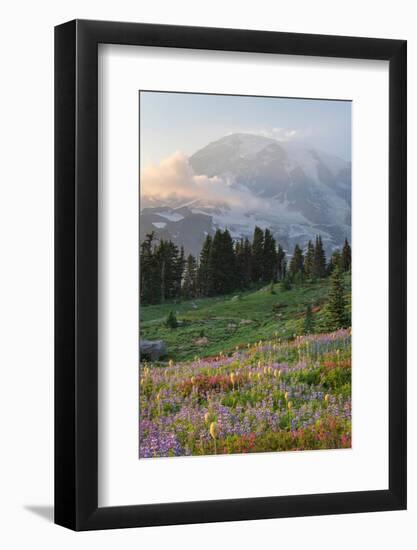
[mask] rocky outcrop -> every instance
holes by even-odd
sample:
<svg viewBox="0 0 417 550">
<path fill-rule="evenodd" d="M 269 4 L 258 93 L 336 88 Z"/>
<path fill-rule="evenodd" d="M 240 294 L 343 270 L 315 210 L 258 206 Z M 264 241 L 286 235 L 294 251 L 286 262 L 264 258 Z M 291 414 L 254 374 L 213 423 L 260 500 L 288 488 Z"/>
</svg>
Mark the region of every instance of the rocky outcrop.
<svg viewBox="0 0 417 550">
<path fill-rule="evenodd" d="M 140 340 L 140 346 L 139 344 L 140 352 L 140 360 L 158 361 L 167 355 L 167 349 L 165 343 L 161 340 L 154 341 L 146 340 Z"/>
</svg>

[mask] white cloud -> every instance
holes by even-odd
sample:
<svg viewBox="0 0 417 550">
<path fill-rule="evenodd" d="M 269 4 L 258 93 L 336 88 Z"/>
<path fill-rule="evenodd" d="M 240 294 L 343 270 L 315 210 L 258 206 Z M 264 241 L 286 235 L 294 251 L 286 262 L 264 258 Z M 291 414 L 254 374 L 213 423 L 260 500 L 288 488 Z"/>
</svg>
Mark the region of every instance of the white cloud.
<svg viewBox="0 0 417 550">
<path fill-rule="evenodd" d="M 285 142 L 300 138 L 301 136 L 301 132 L 297 130 L 293 129 L 274 127 L 275 128 L 259 130 L 253 133 L 256 133 L 265 137 L 269 137 L 277 140 L 278 141 L 283 141 Z"/>
<path fill-rule="evenodd" d="M 170 200 L 174 201 L 181 199 L 194 200 L 199 199 L 211 203 L 226 204 L 234 208 L 241 208 L 246 210 L 250 208 L 271 208 L 267 202 L 254 196 L 247 188 L 235 184 L 230 180 L 215 176 L 211 177 L 195 174 L 186 155 L 181 152 L 176 152 L 171 156 L 164 159 L 157 165 L 149 165 L 143 169 L 141 177 L 141 194 L 148 198 Z"/>
</svg>

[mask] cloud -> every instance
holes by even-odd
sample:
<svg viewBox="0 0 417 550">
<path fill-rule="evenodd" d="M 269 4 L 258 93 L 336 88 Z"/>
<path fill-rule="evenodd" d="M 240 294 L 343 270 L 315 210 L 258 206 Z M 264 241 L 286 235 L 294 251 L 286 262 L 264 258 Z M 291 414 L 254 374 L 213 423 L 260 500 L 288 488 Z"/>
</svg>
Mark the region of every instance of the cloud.
<svg viewBox="0 0 417 550">
<path fill-rule="evenodd" d="M 284 141 L 284 142 L 293 140 L 300 137 L 300 133 L 299 130 L 276 127 L 269 130 L 265 130 L 261 131 L 261 135 L 263 135 L 266 137 L 270 137 L 279 141 Z"/>
<path fill-rule="evenodd" d="M 195 174 L 186 155 L 181 152 L 176 152 L 171 156 L 164 159 L 157 165 L 150 165 L 144 168 L 141 175 L 141 194 L 148 198 L 175 201 L 179 199 L 196 200 L 202 200 L 206 203 L 226 204 L 234 208 L 269 208 L 268 204 L 262 199 L 255 197 L 247 188 L 237 185 L 231 180 L 216 176 L 212 177 Z"/>
<path fill-rule="evenodd" d="M 265 137 L 271 138 L 281 142 L 285 142 L 302 139 L 310 134 L 310 131 L 306 130 L 301 131 L 301 130 L 287 128 L 277 127 L 267 129 L 265 128 L 258 129 L 251 129 L 244 132 L 247 133 L 258 135 Z"/>
</svg>

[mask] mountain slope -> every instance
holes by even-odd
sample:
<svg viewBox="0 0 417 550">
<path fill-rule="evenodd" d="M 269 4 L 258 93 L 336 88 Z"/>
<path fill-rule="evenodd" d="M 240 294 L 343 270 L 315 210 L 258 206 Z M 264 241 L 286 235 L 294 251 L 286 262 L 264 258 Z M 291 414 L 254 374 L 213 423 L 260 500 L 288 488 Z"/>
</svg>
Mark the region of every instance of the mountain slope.
<svg viewBox="0 0 417 550">
<path fill-rule="evenodd" d="M 250 236 L 255 226 L 269 227 L 282 245 L 290 252 L 296 241 L 303 246 L 318 233 L 322 235 L 327 251 L 341 245 L 346 237 L 350 238 L 351 196 L 351 166 L 349 162 L 302 144 L 290 142 L 282 142 L 266 137 L 250 134 L 232 134 L 209 144 L 189 158 L 189 164 L 196 175 L 221 178 L 227 187 L 224 200 L 207 202 L 199 196 L 195 201 L 184 200 L 185 206 L 181 204 L 180 197 L 144 208 L 141 215 L 141 231 L 153 230 L 185 246 L 187 252 L 198 253 L 206 234 L 214 232 L 217 227 L 228 227 L 234 238 Z M 148 204 L 145 196 L 143 203 Z M 234 194 L 239 200 L 234 201 Z"/>
</svg>

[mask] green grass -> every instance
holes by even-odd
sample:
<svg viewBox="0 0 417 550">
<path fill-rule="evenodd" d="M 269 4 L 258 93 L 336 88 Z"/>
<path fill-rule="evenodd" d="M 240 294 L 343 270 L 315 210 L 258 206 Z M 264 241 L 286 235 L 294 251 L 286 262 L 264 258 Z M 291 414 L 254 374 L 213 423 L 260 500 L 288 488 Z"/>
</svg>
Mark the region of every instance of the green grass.
<svg viewBox="0 0 417 550">
<path fill-rule="evenodd" d="M 197 355 L 201 357 L 215 355 L 221 351 L 228 352 L 236 347 L 272 338 L 277 331 L 280 338 L 286 339 L 303 332 L 305 310 L 308 303 L 321 309 L 314 313 L 314 332 L 326 331 L 324 316 L 325 305 L 329 287 L 329 278 L 318 282 L 295 285 L 290 291 L 283 291 L 279 283 L 274 286 L 274 294 L 270 294 L 270 284 L 260 289 L 218 297 L 196 299 L 179 303 L 168 303 L 152 306 L 142 306 L 140 312 L 140 324 L 141 338 L 152 340 L 163 339 L 168 349 L 168 357 L 176 360 L 188 360 Z M 171 329 L 166 327 L 164 321 L 171 310 L 175 312 L 180 324 L 179 328 Z M 346 284 L 347 296 L 350 297 L 350 276 L 346 276 Z M 208 339 L 207 345 L 199 345 L 196 341 L 203 336 Z"/>
</svg>

